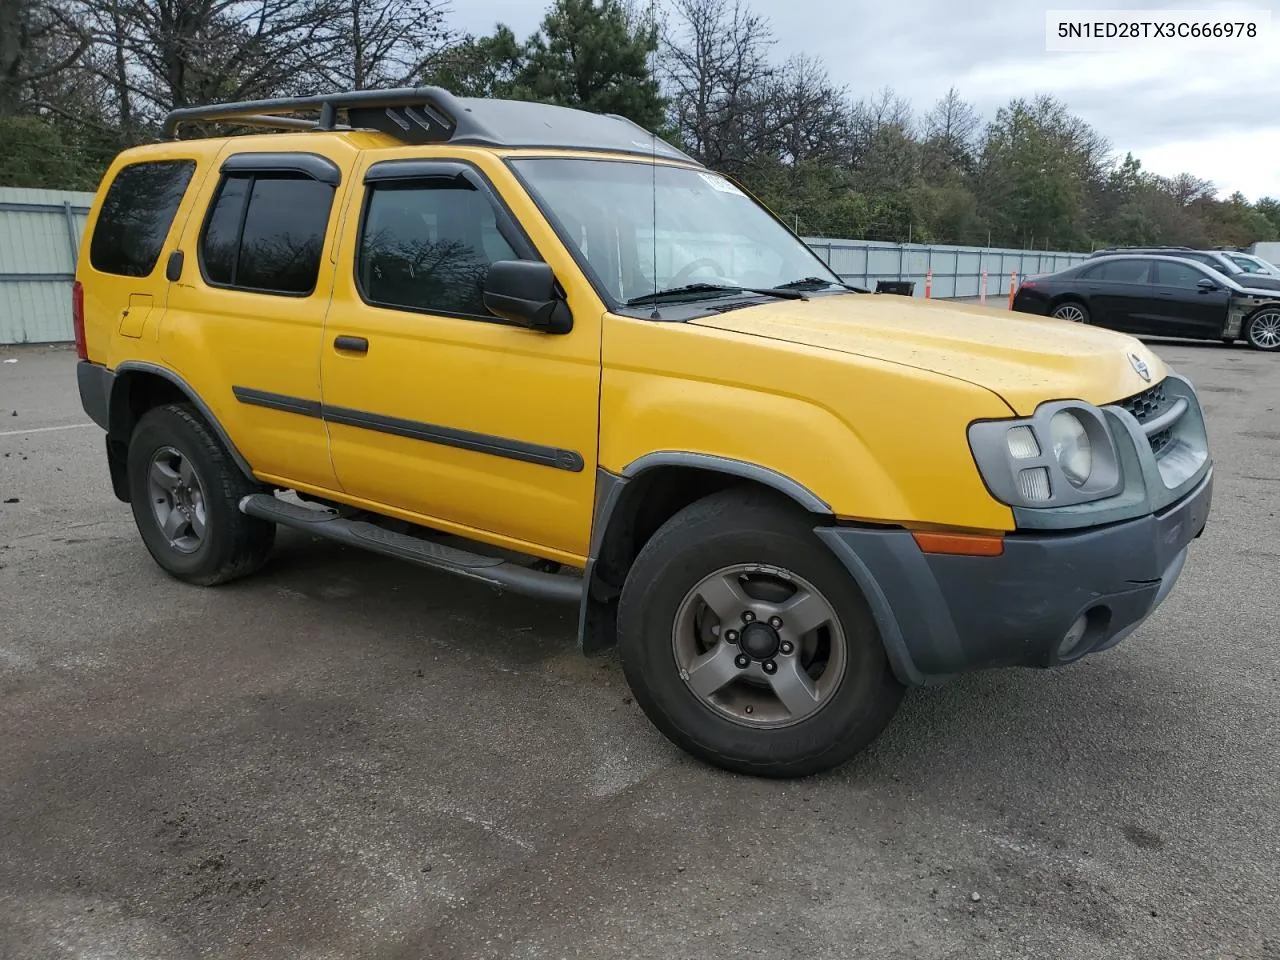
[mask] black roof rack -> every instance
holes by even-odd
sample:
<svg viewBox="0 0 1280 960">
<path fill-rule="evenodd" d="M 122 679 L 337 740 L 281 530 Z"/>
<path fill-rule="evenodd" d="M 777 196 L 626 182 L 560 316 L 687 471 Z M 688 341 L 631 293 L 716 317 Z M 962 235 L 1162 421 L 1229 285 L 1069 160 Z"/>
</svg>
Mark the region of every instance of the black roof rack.
<svg viewBox="0 0 1280 960">
<path fill-rule="evenodd" d="M 182 123 L 228 121 L 243 125 L 302 131 L 376 129 L 409 144 L 444 143 L 502 147 L 563 148 L 616 152 L 648 156 L 658 155 L 695 164 L 695 160 L 625 117 L 529 101 L 458 97 L 438 86 L 338 92 L 304 97 L 235 102 L 171 110 L 164 121 L 163 136 L 174 139 Z M 318 113 L 316 120 L 286 114 Z M 346 113 L 347 125 L 338 124 L 340 111 Z"/>
</svg>

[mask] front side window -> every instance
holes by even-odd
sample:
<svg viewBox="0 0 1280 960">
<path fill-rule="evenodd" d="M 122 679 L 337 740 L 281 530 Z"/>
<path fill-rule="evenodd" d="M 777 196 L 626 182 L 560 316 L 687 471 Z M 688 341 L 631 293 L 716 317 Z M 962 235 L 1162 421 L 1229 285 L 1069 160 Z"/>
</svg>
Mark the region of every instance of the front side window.
<svg viewBox="0 0 1280 960">
<path fill-rule="evenodd" d="M 1205 279 L 1204 274 L 1188 265 L 1169 262 L 1160 262 L 1157 266 L 1160 285 L 1195 289 L 1200 280 Z"/>
<path fill-rule="evenodd" d="M 200 259 L 205 278 L 210 284 L 264 293 L 305 296 L 315 289 L 334 192 L 333 187 L 298 173 L 259 173 L 225 176 L 208 216 L 200 242 Z"/>
<path fill-rule="evenodd" d="M 710 284 L 741 288 L 771 288 L 817 277 L 819 286 L 841 282 L 810 248 L 728 180 L 708 171 L 660 164 L 581 158 L 530 158 L 509 161 L 580 261 L 586 262 L 599 290 L 617 303 L 690 284 Z"/>
<path fill-rule="evenodd" d="M 1261 265 L 1249 259 L 1232 256 L 1228 259 L 1230 259 L 1242 269 L 1245 273 L 1255 273 L 1260 274 L 1266 272 Z"/>
<path fill-rule="evenodd" d="M 457 179 L 395 181 L 372 186 L 364 215 L 356 267 L 360 290 L 369 303 L 437 314 L 493 319 L 483 304 L 483 287 L 490 267 L 495 261 L 519 259 L 497 225 L 497 212 L 488 198 L 465 180 Z"/>
<path fill-rule="evenodd" d="M 196 167 L 194 160 L 166 160 L 134 163 L 124 167 L 119 171 L 104 197 L 90 245 L 90 263 L 95 270 L 110 274 L 139 277 L 149 276 L 155 267 L 183 196 Z"/>
</svg>

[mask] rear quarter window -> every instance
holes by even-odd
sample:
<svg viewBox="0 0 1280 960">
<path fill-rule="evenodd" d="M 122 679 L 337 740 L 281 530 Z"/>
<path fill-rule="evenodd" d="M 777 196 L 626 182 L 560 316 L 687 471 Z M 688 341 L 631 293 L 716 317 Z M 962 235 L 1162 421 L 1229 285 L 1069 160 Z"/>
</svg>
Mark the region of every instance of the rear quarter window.
<svg viewBox="0 0 1280 960">
<path fill-rule="evenodd" d="M 90 263 L 95 270 L 110 274 L 140 277 L 150 276 L 155 267 L 181 201 L 195 170 L 195 160 L 140 161 L 126 166 L 119 171 L 105 194 L 90 245 Z"/>
</svg>

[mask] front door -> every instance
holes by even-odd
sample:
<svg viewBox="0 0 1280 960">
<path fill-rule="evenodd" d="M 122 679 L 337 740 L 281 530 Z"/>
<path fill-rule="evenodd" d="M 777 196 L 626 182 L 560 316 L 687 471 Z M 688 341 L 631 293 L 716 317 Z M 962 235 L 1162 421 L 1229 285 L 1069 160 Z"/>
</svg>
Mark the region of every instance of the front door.
<svg viewBox="0 0 1280 960">
<path fill-rule="evenodd" d="M 544 258 L 563 281 L 575 267 L 546 225 L 530 213 L 528 234 L 507 211 L 506 203 L 532 210 L 509 173 L 495 160 L 487 172 L 469 162 L 442 160 L 383 160 L 369 166 L 347 216 L 349 223 L 338 258 L 333 301 L 326 322 L 322 355 L 323 405 L 338 482 L 347 495 L 408 519 L 508 547 L 579 563 L 587 554 L 594 494 L 599 400 L 601 306 L 579 285 L 565 284 L 575 324 L 568 334 L 537 332 L 500 321 L 484 308 L 481 291 L 489 265 L 497 260 Z"/>
<path fill-rule="evenodd" d="M 1175 336 L 1204 339 L 1221 337 L 1226 320 L 1229 294 L 1222 282 L 1188 264 L 1160 260 L 1156 265 L 1156 294 L 1159 299 L 1160 329 L 1152 332 Z M 1204 280 L 1214 280 L 1214 289 L 1202 288 L 1198 285 Z"/>
</svg>

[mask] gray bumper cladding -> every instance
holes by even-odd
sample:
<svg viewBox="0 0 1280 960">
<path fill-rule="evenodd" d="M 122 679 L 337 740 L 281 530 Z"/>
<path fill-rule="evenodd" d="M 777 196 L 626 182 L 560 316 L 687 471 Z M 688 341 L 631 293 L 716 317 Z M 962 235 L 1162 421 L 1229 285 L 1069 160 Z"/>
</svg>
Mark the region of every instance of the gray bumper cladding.
<svg viewBox="0 0 1280 960">
<path fill-rule="evenodd" d="M 864 592 L 877 619 L 893 669 L 901 682 L 914 685 L 978 669 L 1005 666 L 1054 666 L 1113 646 L 1132 633 L 1168 594 L 1181 571 L 1189 544 L 1203 531 L 1211 503 L 1213 474 L 1210 470 L 1194 490 L 1162 512 L 1100 528 L 1072 533 L 1008 535 L 1002 556 L 978 557 L 924 554 L 908 531 L 822 526 L 815 531 L 840 558 Z M 1072 625 L 1083 616 L 1088 621 L 1083 637 L 1064 658 L 1057 652 Z"/>
</svg>

